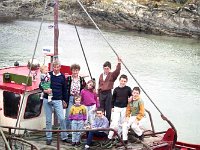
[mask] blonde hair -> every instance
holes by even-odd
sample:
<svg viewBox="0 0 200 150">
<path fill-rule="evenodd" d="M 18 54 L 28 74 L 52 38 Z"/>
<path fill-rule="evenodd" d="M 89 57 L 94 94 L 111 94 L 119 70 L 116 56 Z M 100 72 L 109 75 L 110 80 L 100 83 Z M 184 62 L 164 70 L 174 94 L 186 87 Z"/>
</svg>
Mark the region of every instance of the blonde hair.
<svg viewBox="0 0 200 150">
<path fill-rule="evenodd" d="M 40 72 L 43 73 L 44 73 L 44 70 L 49 67 L 46 67 L 48 66 L 43 65 L 41 66 L 40 67 Z"/>
</svg>

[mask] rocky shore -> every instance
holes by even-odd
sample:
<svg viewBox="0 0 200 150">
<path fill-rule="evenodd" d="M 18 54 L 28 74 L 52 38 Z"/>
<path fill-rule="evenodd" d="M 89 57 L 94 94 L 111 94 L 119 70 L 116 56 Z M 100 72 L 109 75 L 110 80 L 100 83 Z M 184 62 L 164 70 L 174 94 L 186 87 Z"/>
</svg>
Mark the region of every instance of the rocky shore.
<svg viewBox="0 0 200 150">
<path fill-rule="evenodd" d="M 150 34 L 165 35 L 187 37 L 200 38 L 200 0 L 188 0 L 185 4 L 178 3 L 174 0 L 134 0 L 82 0 L 83 5 L 94 20 L 100 28 L 118 29 L 122 29 L 140 31 Z M 0 22 L 11 21 L 18 19 L 37 19 L 41 18 L 45 3 L 46 0 L 0 0 Z M 80 6 L 76 0 L 63 0 L 59 2 L 59 18 L 63 21 L 72 24 L 75 22 L 77 25 L 84 26 L 93 26 L 92 22 L 89 19 L 86 14 Z M 45 14 L 45 20 L 53 20 L 53 7 L 47 7 Z"/>
</svg>

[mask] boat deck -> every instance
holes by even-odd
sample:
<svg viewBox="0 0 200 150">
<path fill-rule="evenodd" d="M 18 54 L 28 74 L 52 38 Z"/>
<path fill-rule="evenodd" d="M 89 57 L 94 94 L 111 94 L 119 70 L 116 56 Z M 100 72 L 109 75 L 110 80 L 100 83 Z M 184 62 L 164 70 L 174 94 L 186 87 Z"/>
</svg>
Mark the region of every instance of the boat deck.
<svg viewBox="0 0 200 150">
<path fill-rule="evenodd" d="M 165 142 L 161 142 L 162 136 L 158 136 L 154 137 L 150 136 L 148 136 L 144 138 L 143 144 L 139 141 L 135 141 L 134 143 L 132 139 L 129 139 L 129 141 L 127 145 L 127 149 L 131 150 L 142 150 L 159 148 L 159 147 L 167 145 L 167 143 Z M 46 145 L 45 135 L 39 134 L 40 135 L 34 134 L 36 135 L 26 135 L 26 138 L 23 139 L 29 142 L 35 146 L 40 150 L 57 150 L 57 139 L 56 135 L 52 136 L 54 137 L 51 145 Z M 114 145 L 105 145 L 106 139 L 104 140 L 95 140 L 90 148 L 90 150 L 100 150 L 104 149 L 119 150 L 125 150 L 126 148 L 123 146 L 117 147 L 116 144 L 120 142 L 117 139 Z M 69 143 L 62 143 L 64 142 L 60 141 L 60 150 L 68 150 L 72 149 L 79 150 L 83 150 L 86 142 L 86 139 L 82 139 L 81 144 L 80 146 L 71 146 L 71 144 Z M 14 144 L 16 144 L 15 146 L 19 148 L 22 147 L 26 149 L 27 150 L 31 149 L 31 147 L 26 145 L 27 144 L 21 144 L 19 141 Z M 1 148 L 5 147 L 5 145 L 1 136 L 0 137 L 0 150 L 1 150 Z"/>
</svg>

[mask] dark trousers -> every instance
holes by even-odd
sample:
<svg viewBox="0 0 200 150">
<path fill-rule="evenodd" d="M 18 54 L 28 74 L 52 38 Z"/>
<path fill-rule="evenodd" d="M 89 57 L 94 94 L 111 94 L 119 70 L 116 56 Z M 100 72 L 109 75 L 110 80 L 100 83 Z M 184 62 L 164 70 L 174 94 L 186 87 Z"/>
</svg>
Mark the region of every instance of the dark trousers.
<svg viewBox="0 0 200 150">
<path fill-rule="evenodd" d="M 106 113 L 106 116 L 109 122 L 110 122 L 111 114 L 111 108 L 112 110 L 111 106 L 112 96 L 111 90 L 110 92 L 105 92 L 107 93 L 100 92 L 99 97 L 100 103 L 100 107 L 104 109 Z"/>
<path fill-rule="evenodd" d="M 87 135 L 87 145 L 89 145 L 90 146 L 92 142 L 94 136 L 102 138 L 107 137 L 107 134 L 105 132 L 95 131 L 89 131 Z"/>
</svg>

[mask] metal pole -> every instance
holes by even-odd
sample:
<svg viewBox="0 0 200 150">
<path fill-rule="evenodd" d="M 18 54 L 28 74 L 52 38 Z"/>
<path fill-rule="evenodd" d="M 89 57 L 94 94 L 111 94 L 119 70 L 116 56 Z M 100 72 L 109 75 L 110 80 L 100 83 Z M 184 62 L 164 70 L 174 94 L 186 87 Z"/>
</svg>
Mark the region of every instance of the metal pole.
<svg viewBox="0 0 200 150">
<path fill-rule="evenodd" d="M 11 150 L 11 149 L 7 140 L 6 139 L 6 138 L 1 128 L 0 127 L 0 132 L 5 143 L 7 149 L 10 150 Z"/>
<path fill-rule="evenodd" d="M 59 36 L 58 21 L 58 9 L 59 1 L 57 0 L 55 0 L 54 11 L 54 60 L 58 59 L 58 40 Z"/>
</svg>

